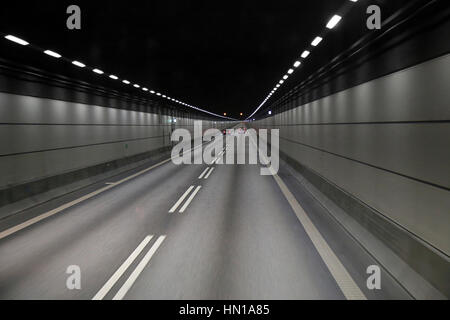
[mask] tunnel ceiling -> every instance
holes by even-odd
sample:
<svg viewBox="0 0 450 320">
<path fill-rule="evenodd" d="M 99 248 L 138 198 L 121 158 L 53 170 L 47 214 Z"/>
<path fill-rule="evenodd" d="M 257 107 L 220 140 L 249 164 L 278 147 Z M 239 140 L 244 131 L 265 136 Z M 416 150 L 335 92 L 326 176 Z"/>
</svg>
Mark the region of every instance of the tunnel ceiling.
<svg viewBox="0 0 450 320">
<path fill-rule="evenodd" d="M 152 89 L 160 91 L 189 103 L 221 114 L 226 111 L 230 116 L 238 117 L 240 112 L 249 115 L 261 102 L 314 37 L 322 32 L 327 21 L 348 0 L 320 0 L 300 1 L 296 0 L 270 1 L 193 1 L 168 0 L 164 1 L 98 1 L 76 2 L 82 9 L 82 30 L 72 32 L 66 28 L 66 7 L 74 3 L 66 1 L 49 1 L 11 2 L 3 5 L 0 17 L 0 31 L 17 35 L 43 48 L 52 49 L 71 59 L 76 59 Z M 345 18 L 341 30 L 334 31 L 321 47 L 316 49 L 310 63 L 318 68 L 335 54 L 340 52 L 366 31 L 364 11 L 367 5 L 360 1 Z M 392 11 L 404 1 L 378 1 L 371 1 Z M 46 59 L 47 67 L 55 70 L 74 67 L 69 65 L 57 65 L 53 59 Z M 9 50 L 10 44 L 2 44 L 2 50 Z M 306 76 L 300 72 L 296 77 Z"/>
</svg>

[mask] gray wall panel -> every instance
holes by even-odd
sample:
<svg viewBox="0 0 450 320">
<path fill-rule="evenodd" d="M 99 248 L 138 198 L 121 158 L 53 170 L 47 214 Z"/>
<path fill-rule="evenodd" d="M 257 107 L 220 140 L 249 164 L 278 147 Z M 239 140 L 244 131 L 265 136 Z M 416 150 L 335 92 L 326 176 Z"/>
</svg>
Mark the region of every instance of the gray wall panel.
<svg viewBox="0 0 450 320">
<path fill-rule="evenodd" d="M 299 159 L 301 163 L 317 172 L 332 182 L 394 221 L 419 237 L 448 254 L 450 250 L 450 244 L 448 230 L 450 223 L 450 197 L 448 191 L 439 189 L 376 169 L 325 153 L 291 143 L 285 143 L 282 148 L 292 158 Z"/>
<path fill-rule="evenodd" d="M 280 147 L 283 152 L 371 207 L 446 254 L 450 256 L 450 236 L 448 230 L 450 223 L 450 125 L 450 91 L 448 87 L 450 80 L 450 54 L 366 83 L 256 122 L 255 126 L 261 128 L 280 128 Z"/>
<path fill-rule="evenodd" d="M 115 160 L 170 146 L 170 134 L 173 129 L 184 128 L 193 133 L 194 119 L 177 118 L 177 124 L 171 123 L 172 117 L 127 110 L 97 106 L 3 93 L 0 93 L 0 190 L 9 187 Z M 204 129 L 225 126 L 224 122 L 202 121 Z"/>
<path fill-rule="evenodd" d="M 450 123 L 418 124 L 411 124 L 334 125 L 318 126 L 294 126 L 280 127 L 282 137 L 347 157 L 413 177 L 450 188 L 450 154 L 449 150 L 450 142 Z"/>
<path fill-rule="evenodd" d="M 0 166 L 2 173 L 0 176 L 0 186 L 8 186 L 28 182 L 47 177 L 75 170 L 144 152 L 157 149 L 163 147 L 162 138 L 150 139 L 125 143 L 118 143 L 53 151 L 27 154 L 23 155 L 4 157 L 0 157 Z"/>
<path fill-rule="evenodd" d="M 112 127 L 104 126 L 86 126 L 24 125 L 4 125 L 0 127 L 0 155 L 47 149 L 63 148 L 64 147 L 84 145 L 104 143 L 116 141 L 129 140 L 152 137 L 158 137 L 163 135 L 163 129 L 160 127 L 136 127 L 130 126 L 126 127 L 116 126 Z M 168 129 L 166 127 L 166 134 Z"/>
<path fill-rule="evenodd" d="M 450 91 L 448 87 L 450 80 L 450 54 L 413 67 L 360 85 L 291 110 L 282 116 L 282 124 L 298 124 L 325 123 L 395 121 L 414 121 L 450 119 L 450 109 L 448 103 L 450 99 Z"/>
</svg>

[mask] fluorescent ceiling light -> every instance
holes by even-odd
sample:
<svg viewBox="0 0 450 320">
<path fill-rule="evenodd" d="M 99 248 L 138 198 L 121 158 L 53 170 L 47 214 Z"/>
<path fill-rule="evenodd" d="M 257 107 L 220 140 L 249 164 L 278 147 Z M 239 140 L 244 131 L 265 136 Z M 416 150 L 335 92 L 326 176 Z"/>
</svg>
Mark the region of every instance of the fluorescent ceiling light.
<svg viewBox="0 0 450 320">
<path fill-rule="evenodd" d="M 49 50 L 45 50 L 44 53 L 55 58 L 61 58 L 61 55 L 53 51 Z"/>
<path fill-rule="evenodd" d="M 159 92 L 155 94 L 158 96 L 162 96 L 161 95 Z"/>
<path fill-rule="evenodd" d="M 278 84 L 277 83 L 276 88 L 280 87 L 280 84 Z"/>
<path fill-rule="evenodd" d="M 322 37 L 317 37 L 312 41 L 311 45 L 313 46 L 317 46 L 323 39 Z"/>
<path fill-rule="evenodd" d="M 132 85 L 136 88 L 140 88 L 141 87 L 137 84 Z"/>
<path fill-rule="evenodd" d="M 291 74 L 295 71 L 293 69 L 289 69 L 287 73 L 290 74 Z"/>
<path fill-rule="evenodd" d="M 75 64 L 73 65 L 77 66 L 81 68 L 84 68 L 86 65 L 78 61 L 73 61 L 72 64 Z"/>
<path fill-rule="evenodd" d="M 288 75 L 284 75 L 283 78 L 284 80 L 288 79 Z"/>
<path fill-rule="evenodd" d="M 155 91 L 151 90 L 150 92 L 151 94 L 155 94 Z"/>
<path fill-rule="evenodd" d="M 8 35 L 6 36 L 5 37 L 5 38 L 11 41 L 24 46 L 29 45 L 29 43 L 28 42 L 24 40 L 19 38 L 12 35 Z"/>
<path fill-rule="evenodd" d="M 306 50 L 302 53 L 301 57 L 303 58 L 307 58 L 309 56 L 310 52 L 307 50 Z"/>
<path fill-rule="evenodd" d="M 341 21 L 342 17 L 338 15 L 334 15 L 329 21 L 326 26 L 328 29 L 332 29 Z"/>
<path fill-rule="evenodd" d="M 121 81 L 125 84 L 128 84 L 126 85 L 130 84 L 130 81 L 126 80 Z"/>
<path fill-rule="evenodd" d="M 301 64 L 301 62 L 300 61 L 296 61 L 294 64 L 295 69 L 296 68 L 300 66 Z"/>
<path fill-rule="evenodd" d="M 284 82 L 284 80 L 280 80 L 279 83 L 279 84 L 283 84 Z"/>
<path fill-rule="evenodd" d="M 99 74 L 103 74 L 104 72 L 102 70 L 98 69 L 93 69 L 93 72 Z"/>
<path fill-rule="evenodd" d="M 118 80 L 118 77 L 114 75 L 111 75 L 108 77 L 114 80 Z"/>
</svg>

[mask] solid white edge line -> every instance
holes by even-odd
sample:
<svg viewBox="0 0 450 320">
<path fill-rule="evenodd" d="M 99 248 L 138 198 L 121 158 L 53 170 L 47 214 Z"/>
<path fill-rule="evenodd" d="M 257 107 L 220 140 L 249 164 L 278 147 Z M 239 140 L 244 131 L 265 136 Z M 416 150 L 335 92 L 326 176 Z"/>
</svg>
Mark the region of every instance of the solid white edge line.
<svg viewBox="0 0 450 320">
<path fill-rule="evenodd" d="M 270 168 L 273 177 L 288 202 L 299 220 L 314 246 L 347 300 L 367 300 L 367 298 L 355 282 L 344 266 L 317 229 L 295 197 L 290 191 L 282 179 Z M 263 157 L 266 163 L 269 163 L 268 159 L 260 152 L 260 157 Z M 251 139 L 258 149 L 259 150 L 255 142 Z"/>
<path fill-rule="evenodd" d="M 205 180 L 208 179 L 211 174 L 215 168 L 213 166 L 208 173 L 204 178 Z"/>
<path fill-rule="evenodd" d="M 197 186 L 197 187 L 194 192 L 193 192 L 189 198 L 185 203 L 182 208 L 181 208 L 179 212 L 182 213 L 183 213 L 192 201 L 193 200 L 195 196 L 201 188 L 201 186 Z"/>
<path fill-rule="evenodd" d="M 54 215 L 64 210 L 82 202 L 91 198 L 103 192 L 113 188 L 122 183 L 134 178 L 135 177 L 151 170 L 171 160 L 172 159 L 168 159 L 163 161 L 148 168 L 121 180 L 112 185 L 108 185 L 84 196 L 60 206 L 54 209 L 43 214 L 28 220 L 4 231 L 0 232 L 0 240 L 27 227 L 32 225 L 38 222 Z"/>
<path fill-rule="evenodd" d="M 168 162 L 172 160 L 172 158 L 169 158 L 154 165 L 137 173 L 123 179 L 115 183 L 102 188 L 97 190 L 82 197 L 67 203 L 63 205 L 26 221 L 15 226 L 0 232 L 0 240 L 9 236 L 38 222 L 54 215 L 77 204 L 89 199 L 103 192 L 113 188 L 123 183 L 147 172 Z M 195 150 L 202 146 L 202 145 L 198 146 L 187 151 L 188 152 Z"/>
<path fill-rule="evenodd" d="M 349 300 L 365 300 L 367 299 L 364 294 L 355 282 L 342 263 L 329 246 L 325 239 L 322 236 L 296 199 L 278 175 L 274 175 L 274 178 L 285 197 L 288 201 L 312 242 L 344 295 Z"/>
<path fill-rule="evenodd" d="M 139 255 L 150 241 L 154 237 L 151 235 L 146 237 L 132 253 L 123 263 L 91 300 L 102 300 L 108 293 L 115 284 Z"/>
<path fill-rule="evenodd" d="M 184 200 L 192 190 L 194 187 L 195 186 L 190 186 L 187 190 L 179 199 L 169 211 L 169 213 L 171 213 L 175 212 L 178 207 Z"/>
<path fill-rule="evenodd" d="M 209 169 L 209 167 L 207 167 L 201 174 L 198 178 L 198 179 L 202 179 L 206 173 Z"/>
<path fill-rule="evenodd" d="M 161 235 L 156 241 L 129 277 L 113 298 L 113 300 L 122 300 L 129 290 L 133 285 L 141 273 L 147 265 L 166 237 L 165 235 Z"/>
</svg>

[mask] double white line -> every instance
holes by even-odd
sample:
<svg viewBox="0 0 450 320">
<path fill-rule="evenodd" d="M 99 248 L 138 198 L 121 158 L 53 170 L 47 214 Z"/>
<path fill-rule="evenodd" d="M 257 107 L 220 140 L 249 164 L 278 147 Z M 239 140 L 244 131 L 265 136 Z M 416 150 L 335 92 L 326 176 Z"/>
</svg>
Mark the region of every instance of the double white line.
<svg viewBox="0 0 450 320">
<path fill-rule="evenodd" d="M 105 284 L 91 300 L 102 300 L 108 293 L 135 260 L 141 253 L 154 236 L 150 235 L 145 238 L 133 252 L 124 262 Z M 126 294 L 133 285 L 141 273 L 149 262 L 167 236 L 163 235 L 159 237 L 148 251 L 144 257 L 134 270 L 113 298 L 113 300 L 122 300 Z"/>
<path fill-rule="evenodd" d="M 173 158 L 169 158 L 145 169 L 129 176 L 119 181 L 107 183 L 106 186 L 99 189 L 81 197 L 35 217 L 28 220 L 24 222 L 10 228 L 0 232 L 0 240 L 9 236 L 19 231 L 37 223 L 52 216 L 57 214 L 82 202 L 92 198 L 102 193 L 118 186 L 125 182 L 135 178 L 148 172 L 171 161 Z M 203 143 L 202 145 L 192 148 L 186 152 L 193 151 L 203 146 Z"/>
<path fill-rule="evenodd" d="M 194 188 L 194 186 L 190 186 L 188 189 L 174 205 L 169 211 L 169 213 L 172 213 L 176 211 L 177 209 L 189 194 L 192 193 L 191 194 L 188 199 L 181 208 L 179 212 L 182 213 L 185 211 L 194 198 L 201 188 L 201 186 L 197 186 L 194 191 L 194 192 L 190 193 Z"/>
<path fill-rule="evenodd" d="M 222 160 L 221 157 L 225 152 L 225 149 L 223 149 L 218 155 L 214 161 L 213 160 L 212 164 L 216 164 L 220 162 L 219 160 Z"/>
<path fill-rule="evenodd" d="M 199 179 L 208 179 L 209 175 L 210 176 L 212 172 L 215 168 L 213 167 L 207 167 L 198 178 Z"/>
</svg>

